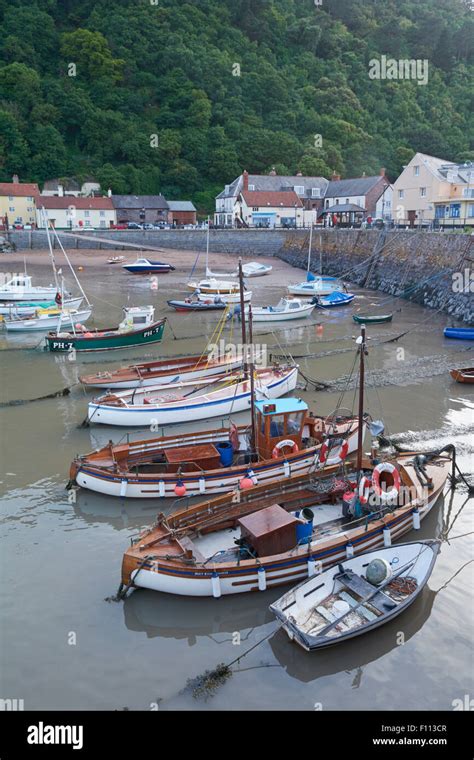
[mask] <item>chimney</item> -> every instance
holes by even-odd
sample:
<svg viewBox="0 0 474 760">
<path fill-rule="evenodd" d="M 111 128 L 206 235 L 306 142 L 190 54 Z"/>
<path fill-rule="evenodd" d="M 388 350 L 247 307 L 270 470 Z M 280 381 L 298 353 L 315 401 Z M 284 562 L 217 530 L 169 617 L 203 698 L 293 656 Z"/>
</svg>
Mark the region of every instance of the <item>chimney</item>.
<svg viewBox="0 0 474 760">
<path fill-rule="evenodd" d="M 380 171 L 380 176 L 385 177 L 386 171 L 386 169 L 385 168 L 381 168 Z"/>
<path fill-rule="evenodd" d="M 248 180 L 249 176 L 247 170 L 244 170 L 243 175 L 243 191 L 248 191 Z"/>
<path fill-rule="evenodd" d="M 269 173 L 269 176 L 276 176 L 276 172 L 275 167 L 272 167 L 272 169 Z"/>
<path fill-rule="evenodd" d="M 298 171 L 296 175 L 296 176 L 301 177 L 303 176 L 301 171 Z"/>
<path fill-rule="evenodd" d="M 112 189 L 110 188 L 108 188 L 107 195 L 109 198 L 112 197 Z"/>
<path fill-rule="evenodd" d="M 58 195 L 59 197 L 63 197 L 64 195 L 64 189 L 63 185 L 59 184 L 58 185 Z"/>
<path fill-rule="evenodd" d="M 19 182 L 19 176 L 16 174 L 15 173 L 12 177 L 12 182 L 18 184 Z"/>
<path fill-rule="evenodd" d="M 332 177 L 332 181 L 339 181 L 341 178 L 341 176 L 334 171 L 333 172 Z"/>
</svg>

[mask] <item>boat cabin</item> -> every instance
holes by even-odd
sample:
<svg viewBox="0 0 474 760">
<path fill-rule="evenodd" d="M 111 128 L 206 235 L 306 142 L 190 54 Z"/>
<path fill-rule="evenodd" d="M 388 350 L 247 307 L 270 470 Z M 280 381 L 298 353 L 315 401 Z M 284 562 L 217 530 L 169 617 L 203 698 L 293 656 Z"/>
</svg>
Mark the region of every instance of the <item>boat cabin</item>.
<svg viewBox="0 0 474 760">
<path fill-rule="evenodd" d="M 308 405 L 300 399 L 292 397 L 275 399 L 270 401 L 257 401 L 255 405 L 257 450 L 261 459 L 271 458 L 275 447 L 280 457 L 294 448 L 302 449 L 303 431 L 308 413 Z"/>
<path fill-rule="evenodd" d="M 144 326 L 153 324 L 154 320 L 154 314 L 155 308 L 151 305 L 140 307 L 127 307 L 123 309 L 124 313 L 124 320 L 119 324 L 119 329 L 124 330 L 124 329 L 128 330 L 142 327 Z"/>
<path fill-rule="evenodd" d="M 32 287 L 32 280 L 30 276 L 25 274 L 20 273 L 8 281 L 5 285 L 0 288 L 0 291 L 9 291 L 9 292 L 18 290 L 29 289 Z"/>
</svg>

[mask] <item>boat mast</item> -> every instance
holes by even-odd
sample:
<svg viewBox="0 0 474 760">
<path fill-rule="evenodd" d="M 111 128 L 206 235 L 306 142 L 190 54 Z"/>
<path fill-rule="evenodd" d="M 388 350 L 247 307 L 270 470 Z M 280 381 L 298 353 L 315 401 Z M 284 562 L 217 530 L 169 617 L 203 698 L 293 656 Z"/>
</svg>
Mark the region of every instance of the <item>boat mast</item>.
<svg viewBox="0 0 474 760">
<path fill-rule="evenodd" d="M 255 380 L 254 375 L 255 373 L 254 358 L 253 329 L 252 310 L 251 304 L 249 304 L 249 362 L 250 384 L 251 412 L 251 430 L 250 451 L 251 457 L 256 451 L 256 437 L 255 414 Z"/>
<path fill-rule="evenodd" d="M 357 471 L 360 472 L 362 468 L 362 456 L 364 424 L 364 391 L 365 369 L 365 356 L 367 355 L 366 334 L 366 328 L 364 324 L 361 327 L 361 334 L 357 341 L 359 348 L 359 397 L 358 420 L 358 433 L 357 456 Z"/>
<path fill-rule="evenodd" d="M 206 244 L 206 277 L 210 277 L 210 273 L 208 265 L 209 250 L 209 246 L 210 224 L 210 217 L 208 214 L 207 223 Z"/>
<path fill-rule="evenodd" d="M 242 258 L 239 258 L 239 270 L 238 268 L 239 276 L 240 305 L 241 313 L 241 320 L 242 340 L 242 344 L 245 350 L 246 342 L 246 327 L 245 312 L 244 289 L 243 275 L 242 264 Z"/>
<path fill-rule="evenodd" d="M 310 228 L 309 245 L 308 249 L 307 270 L 307 276 L 309 273 L 310 269 L 311 255 L 312 243 L 313 225 L 311 221 Z"/>
<path fill-rule="evenodd" d="M 53 272 L 57 291 L 60 292 L 60 288 L 59 283 L 55 259 L 50 236 L 49 222 L 44 205 L 41 210 L 42 212 L 42 219 L 45 226 L 50 256 L 52 264 Z"/>
</svg>

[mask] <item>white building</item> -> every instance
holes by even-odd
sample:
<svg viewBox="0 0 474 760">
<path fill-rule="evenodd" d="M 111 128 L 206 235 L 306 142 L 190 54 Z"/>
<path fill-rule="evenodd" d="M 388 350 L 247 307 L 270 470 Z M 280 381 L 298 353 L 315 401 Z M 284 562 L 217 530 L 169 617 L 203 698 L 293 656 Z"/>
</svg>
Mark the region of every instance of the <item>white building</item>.
<svg viewBox="0 0 474 760">
<path fill-rule="evenodd" d="M 116 213 L 112 200 L 108 197 L 91 197 L 45 196 L 41 195 L 36 198 L 37 214 L 37 228 L 45 228 L 45 223 L 42 209 L 44 208 L 48 219 L 56 229 L 107 229 L 116 224 Z"/>
</svg>

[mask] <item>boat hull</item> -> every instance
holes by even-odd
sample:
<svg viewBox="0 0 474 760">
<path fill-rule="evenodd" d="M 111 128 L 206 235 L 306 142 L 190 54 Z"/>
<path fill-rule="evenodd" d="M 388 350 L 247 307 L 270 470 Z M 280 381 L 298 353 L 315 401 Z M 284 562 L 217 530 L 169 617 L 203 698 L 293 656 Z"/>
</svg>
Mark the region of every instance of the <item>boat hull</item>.
<svg viewBox="0 0 474 760">
<path fill-rule="evenodd" d="M 123 265 L 122 268 L 132 274 L 167 274 L 175 268 L 170 265 L 141 266 L 128 265 Z"/>
<path fill-rule="evenodd" d="M 315 543 L 302 555 L 290 557 L 272 558 L 262 563 L 258 562 L 242 561 L 240 566 L 220 567 L 218 575 L 220 596 L 261 590 L 259 582 L 259 568 L 263 566 L 265 574 L 265 590 L 287 584 L 301 581 L 310 576 L 309 558 L 318 564 L 322 571 L 347 559 L 347 545 L 350 541 L 355 557 L 363 552 L 382 548 L 385 544 L 384 529 L 389 529 L 392 542 L 407 534 L 414 527 L 413 512 L 411 507 L 402 508 L 383 520 L 377 520 L 369 530 L 364 527 L 347 532 L 330 541 Z M 130 575 L 135 586 L 166 593 L 188 596 L 215 596 L 215 567 L 204 566 L 174 567 L 169 563 L 151 560 L 138 569 L 133 570 Z M 442 493 L 442 489 L 436 491 L 418 512 L 420 521 L 426 517 Z M 126 558 L 124 571 L 127 576 Z"/>
<path fill-rule="evenodd" d="M 451 376 L 456 382 L 466 384 L 474 384 L 474 368 L 467 368 L 463 369 L 454 369 L 450 371 Z"/>
<path fill-rule="evenodd" d="M 24 301 L 31 302 L 54 301 L 57 291 L 56 287 L 49 287 L 39 288 L 28 288 L 8 291 L 0 289 L 0 301 L 9 301 L 20 302 Z"/>
<path fill-rule="evenodd" d="M 315 308 L 315 304 L 309 304 L 297 310 L 282 312 L 271 311 L 265 307 L 252 309 L 252 320 L 255 322 L 279 322 L 305 318 L 310 316 Z M 247 309 L 246 312 L 248 314 Z"/>
<path fill-rule="evenodd" d="M 387 323 L 392 321 L 393 314 L 387 314 L 389 315 L 371 316 L 367 316 L 353 315 L 353 321 L 359 324 L 370 324 Z"/>
<path fill-rule="evenodd" d="M 5 324 L 7 331 L 15 332 L 41 331 L 46 332 L 52 329 L 57 329 L 61 324 L 61 327 L 72 327 L 73 324 L 84 322 L 88 320 L 92 313 L 92 309 L 85 309 L 81 311 L 76 311 L 73 315 L 63 316 L 61 320 L 60 315 L 52 315 L 45 317 L 39 317 L 37 318 L 31 317 L 24 319 L 6 321 Z"/>
<path fill-rule="evenodd" d="M 101 424 L 121 426 L 151 426 L 155 428 L 164 425 L 196 421 L 229 415 L 248 410 L 251 404 L 250 382 L 246 381 L 235 386 L 235 391 L 228 393 L 223 397 L 215 396 L 211 399 L 206 396 L 199 396 L 193 400 L 185 399 L 157 406 L 150 405 L 122 406 L 93 402 L 88 404 L 88 420 L 97 424 Z M 299 369 L 295 367 L 265 385 L 265 394 L 269 398 L 277 398 L 295 389 Z"/>
<path fill-rule="evenodd" d="M 53 308 L 58 307 L 54 300 L 53 300 L 36 303 L 26 302 L 3 304 L 5 303 L 0 303 L 0 315 L 14 319 L 18 319 L 33 315 L 34 315 L 39 308 Z M 71 299 L 63 301 L 63 308 L 68 309 L 78 309 L 83 301 L 82 297 Z"/>
<path fill-rule="evenodd" d="M 444 328 L 444 337 L 453 339 L 466 340 L 474 340 L 474 327 L 470 328 L 468 327 L 464 328 L 461 327 L 457 328 Z"/>
<path fill-rule="evenodd" d="M 176 473 L 164 473 L 154 476 L 135 475 L 130 472 L 112 472 L 103 468 L 93 466 L 93 462 L 82 464 L 78 462 L 71 474 L 78 486 L 106 495 L 124 498 L 175 498 Z M 187 496 L 193 496 L 228 493 L 238 487 L 241 479 L 247 475 L 249 465 L 243 464 L 212 471 L 181 472 L 180 478 L 185 486 Z M 315 467 L 318 457 L 319 445 L 305 450 L 275 459 L 252 463 L 253 481 L 257 484 L 262 485 L 295 475 L 305 474 Z M 228 430 L 223 430 L 218 433 L 199 436 L 199 443 L 209 441 L 215 444 L 221 441 L 227 441 L 229 437 Z M 340 463 L 341 445 L 333 447 L 325 466 Z M 349 454 L 356 452 L 358 431 L 355 427 L 353 431 L 348 437 Z"/>
<path fill-rule="evenodd" d="M 325 296 L 329 295 L 335 291 L 340 290 L 342 286 L 341 282 L 335 278 L 325 277 L 313 281 L 300 283 L 293 285 L 289 285 L 287 289 L 290 294 L 294 295 L 311 297 L 316 296 Z"/>
<path fill-rule="evenodd" d="M 70 334 L 64 338 L 54 334 L 49 334 L 45 337 L 46 349 L 55 353 L 60 352 L 83 351 L 99 351 L 119 349 L 124 349 L 161 342 L 163 335 L 165 324 L 165 320 L 163 320 L 140 330 L 136 330 L 110 336 L 101 336 L 87 338 Z"/>
<path fill-rule="evenodd" d="M 201 302 L 188 303 L 185 301 L 171 300 L 166 303 L 178 312 L 188 312 L 193 311 L 197 312 L 202 311 L 216 311 L 225 309 L 226 305 L 224 302 L 220 304 Z"/>
</svg>

